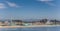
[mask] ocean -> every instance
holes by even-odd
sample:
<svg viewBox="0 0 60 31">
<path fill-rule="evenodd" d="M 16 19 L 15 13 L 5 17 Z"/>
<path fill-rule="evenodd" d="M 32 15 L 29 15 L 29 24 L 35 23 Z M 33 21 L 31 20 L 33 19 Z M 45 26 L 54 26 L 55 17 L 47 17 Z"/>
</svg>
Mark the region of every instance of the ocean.
<svg viewBox="0 0 60 31">
<path fill-rule="evenodd" d="M 0 31 L 60 31 L 60 27 L 59 27 L 55 26 L 57 27 L 39 27 L 27 28 L 0 28 Z"/>
</svg>

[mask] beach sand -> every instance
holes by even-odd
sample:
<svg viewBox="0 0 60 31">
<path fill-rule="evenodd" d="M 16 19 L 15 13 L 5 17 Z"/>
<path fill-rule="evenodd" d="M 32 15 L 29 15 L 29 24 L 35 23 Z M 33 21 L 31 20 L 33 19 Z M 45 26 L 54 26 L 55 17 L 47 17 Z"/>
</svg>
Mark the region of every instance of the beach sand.
<svg viewBox="0 0 60 31">
<path fill-rule="evenodd" d="M 37 27 L 55 27 L 60 26 L 60 25 L 33 25 L 29 26 L 0 26 L 0 28 L 26 28 Z"/>
</svg>

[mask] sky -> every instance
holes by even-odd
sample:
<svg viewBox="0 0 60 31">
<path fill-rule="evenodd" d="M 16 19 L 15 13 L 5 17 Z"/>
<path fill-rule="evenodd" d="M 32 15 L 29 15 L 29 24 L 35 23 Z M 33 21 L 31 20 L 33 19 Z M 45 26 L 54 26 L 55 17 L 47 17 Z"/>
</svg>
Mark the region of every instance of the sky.
<svg viewBox="0 0 60 31">
<path fill-rule="evenodd" d="M 45 19 L 43 18 L 52 19 L 60 19 L 60 0 L 0 0 L 0 19 Z"/>
</svg>

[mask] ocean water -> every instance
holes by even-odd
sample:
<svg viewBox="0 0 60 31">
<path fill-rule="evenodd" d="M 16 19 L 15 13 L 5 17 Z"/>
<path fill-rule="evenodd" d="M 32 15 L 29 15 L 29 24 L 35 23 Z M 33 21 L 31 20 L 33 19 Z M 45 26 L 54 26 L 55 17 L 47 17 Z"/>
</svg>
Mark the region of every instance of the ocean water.
<svg viewBox="0 0 60 31">
<path fill-rule="evenodd" d="M 33 28 L 0 28 L 0 31 L 60 31 L 60 27 L 35 27 Z"/>
</svg>

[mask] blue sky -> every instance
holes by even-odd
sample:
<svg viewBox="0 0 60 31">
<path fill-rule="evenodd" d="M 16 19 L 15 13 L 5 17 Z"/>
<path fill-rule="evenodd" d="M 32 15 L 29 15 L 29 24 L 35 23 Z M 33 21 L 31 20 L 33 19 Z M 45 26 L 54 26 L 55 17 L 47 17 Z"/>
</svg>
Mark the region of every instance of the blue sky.
<svg viewBox="0 0 60 31">
<path fill-rule="evenodd" d="M 60 0 L 0 0 L 0 19 L 42 19 L 46 18 L 51 19 L 60 19 L 60 13 L 59 15 L 60 11 Z"/>
</svg>

